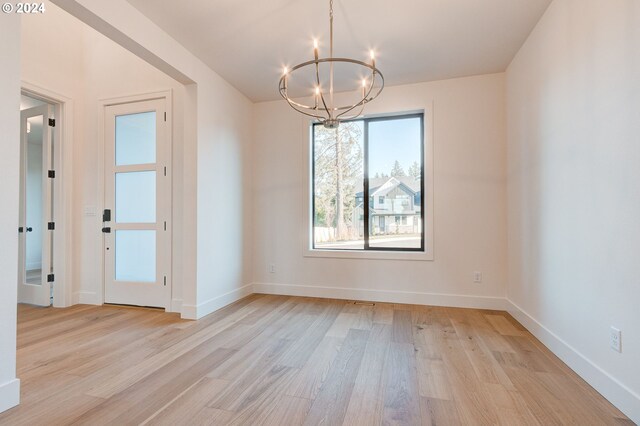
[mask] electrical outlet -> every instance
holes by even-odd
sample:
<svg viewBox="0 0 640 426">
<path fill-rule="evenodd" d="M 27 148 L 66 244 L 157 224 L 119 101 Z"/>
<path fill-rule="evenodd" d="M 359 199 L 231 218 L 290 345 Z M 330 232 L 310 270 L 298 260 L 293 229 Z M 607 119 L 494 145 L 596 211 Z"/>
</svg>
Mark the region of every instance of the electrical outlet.
<svg viewBox="0 0 640 426">
<path fill-rule="evenodd" d="M 618 329 L 612 326 L 610 329 L 610 347 L 614 350 L 618 352 L 621 352 L 621 331 Z"/>
<path fill-rule="evenodd" d="M 271 263 L 268 268 L 269 273 L 274 273 L 276 272 L 276 268 L 275 264 Z"/>
<path fill-rule="evenodd" d="M 476 283 L 481 283 L 482 281 L 482 272 L 478 271 L 475 271 L 473 275 L 473 282 Z"/>
</svg>

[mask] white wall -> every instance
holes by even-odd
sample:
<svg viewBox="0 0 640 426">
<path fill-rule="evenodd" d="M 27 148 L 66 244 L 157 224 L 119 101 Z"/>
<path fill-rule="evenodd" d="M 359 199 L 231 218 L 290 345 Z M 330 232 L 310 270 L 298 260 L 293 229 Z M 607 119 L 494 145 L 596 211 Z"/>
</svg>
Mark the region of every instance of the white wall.
<svg viewBox="0 0 640 426">
<path fill-rule="evenodd" d="M 467 306 L 501 307 L 506 285 L 506 151 L 504 105 L 504 74 L 493 74 L 473 77 L 386 88 L 381 96 L 367 107 L 367 114 L 400 112 L 433 103 L 433 128 L 434 158 L 434 208 L 435 234 L 434 261 L 415 261 L 315 258 L 303 257 L 305 194 L 303 158 L 304 120 L 283 101 L 256 104 L 254 108 L 254 138 L 253 153 L 254 175 L 254 277 L 257 291 L 339 297 Z M 483 271 L 483 284 L 473 284 L 473 271 Z M 268 273 L 269 263 L 275 263 L 276 273 Z"/>
<path fill-rule="evenodd" d="M 0 104 L 0 147 L 2 154 L 0 158 L 0 170 L 2 170 L 2 183 L 0 187 L 0 198 L 2 202 L 0 209 L 0 286 L 0 412 L 18 404 L 20 389 L 19 381 L 16 377 L 16 324 L 18 241 L 18 213 L 19 187 L 20 93 L 20 18 L 16 15 L 5 15 L 1 18 L 0 33 Z"/>
<path fill-rule="evenodd" d="M 512 307 L 515 315 L 584 378 L 635 421 L 640 423 L 640 311 L 637 304 L 640 299 L 640 109 L 640 3 L 636 0 L 556 0 L 551 5 L 508 69 L 507 86 L 508 99 L 509 299 L 520 308 Z M 622 354 L 609 349 L 609 326 L 622 329 Z"/>
<path fill-rule="evenodd" d="M 73 174 L 73 270 L 70 274 L 73 283 L 74 303 L 100 303 L 102 295 L 101 246 L 101 201 L 98 190 L 103 177 L 99 175 L 102 145 L 102 130 L 99 125 L 102 110 L 99 104 L 100 100 L 167 90 L 171 90 L 173 97 L 173 189 L 174 205 L 173 218 L 175 246 L 180 246 L 183 232 L 183 180 L 184 122 L 183 118 L 185 90 L 184 86 L 53 4 L 46 3 L 47 13 L 36 18 L 24 17 L 22 28 L 22 80 L 66 96 L 74 101 Z M 173 257 L 174 266 L 173 299 L 178 310 L 182 299 L 183 252 L 178 249 Z M 57 34 L 51 43 L 42 43 L 52 34 Z M 96 214 L 87 216 L 84 208 L 91 208 Z"/>
<path fill-rule="evenodd" d="M 107 2 L 99 0 L 55 0 L 55 4 L 91 25 L 105 35 L 185 85 L 184 98 L 184 145 L 181 153 L 184 169 L 180 189 L 183 202 L 174 206 L 174 213 L 183 215 L 183 227 L 174 243 L 174 253 L 182 254 L 182 315 L 188 318 L 199 318 L 251 292 L 251 162 L 250 151 L 252 105 L 250 101 L 138 11 L 125 0 L 114 0 Z"/>
</svg>

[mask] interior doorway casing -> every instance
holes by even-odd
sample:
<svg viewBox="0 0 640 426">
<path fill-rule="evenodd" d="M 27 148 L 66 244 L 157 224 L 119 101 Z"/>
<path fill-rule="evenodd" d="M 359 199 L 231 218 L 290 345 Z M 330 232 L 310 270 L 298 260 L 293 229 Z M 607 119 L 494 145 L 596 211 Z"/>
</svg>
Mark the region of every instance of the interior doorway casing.
<svg viewBox="0 0 640 426">
<path fill-rule="evenodd" d="M 29 82 L 21 81 L 21 93 L 52 105 L 56 124 L 53 128 L 53 138 L 55 145 L 53 152 L 53 166 L 56 173 L 53 184 L 53 219 L 55 223 L 55 233 L 53 241 L 53 269 L 54 273 L 53 302 L 53 307 L 67 307 L 73 305 L 72 294 L 73 286 L 71 273 L 72 269 L 72 191 L 73 175 L 72 171 L 73 131 L 73 102 L 71 98 L 49 90 Z"/>
</svg>

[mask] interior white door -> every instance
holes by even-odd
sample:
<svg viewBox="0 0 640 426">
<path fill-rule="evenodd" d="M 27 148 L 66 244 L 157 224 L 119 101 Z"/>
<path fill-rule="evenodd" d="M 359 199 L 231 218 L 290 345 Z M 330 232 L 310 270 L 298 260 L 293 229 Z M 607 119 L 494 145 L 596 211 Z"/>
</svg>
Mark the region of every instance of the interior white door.
<svg viewBox="0 0 640 426">
<path fill-rule="evenodd" d="M 170 147 L 166 114 L 165 99 L 152 100 L 107 106 L 105 112 L 105 209 L 103 216 L 105 283 L 105 302 L 110 303 L 170 308 L 170 285 L 171 246 L 170 233 L 170 181 L 169 170 Z"/>
<path fill-rule="evenodd" d="M 52 259 L 52 231 L 48 226 L 49 222 L 53 222 L 52 211 L 52 185 L 47 172 L 51 167 L 52 134 L 49 122 L 52 112 L 50 106 L 45 105 L 21 111 L 21 147 L 19 221 L 19 260 L 18 283 L 18 302 L 49 307 L 51 299 L 51 288 L 50 279 Z"/>
</svg>

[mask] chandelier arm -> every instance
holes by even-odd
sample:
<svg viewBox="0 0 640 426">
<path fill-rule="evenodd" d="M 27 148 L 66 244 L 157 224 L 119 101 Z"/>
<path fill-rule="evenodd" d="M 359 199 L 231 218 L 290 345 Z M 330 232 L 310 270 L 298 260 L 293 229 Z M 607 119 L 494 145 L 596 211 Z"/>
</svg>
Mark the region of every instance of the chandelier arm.
<svg viewBox="0 0 640 426">
<path fill-rule="evenodd" d="M 363 106 L 362 107 L 360 111 L 356 116 L 360 115 L 364 109 L 364 105 L 368 102 L 368 98 L 375 84 L 375 71 L 372 75 L 371 83 L 370 84 L 368 90 L 364 96 L 359 102 L 355 104 L 350 108 L 341 113 L 336 116 L 336 120 L 340 118 L 351 111 L 359 106 Z"/>
<path fill-rule="evenodd" d="M 343 112 L 337 116 L 336 115 L 336 119 L 344 119 L 342 120 L 348 119 L 352 119 L 357 117 L 361 115 L 363 111 L 366 104 L 366 102 L 361 101 L 361 102 L 355 105 L 350 109 Z M 348 113 L 354 109 L 359 106 L 361 107 L 358 113 L 352 116 L 344 117 L 344 115 Z"/>
<path fill-rule="evenodd" d="M 293 105 L 294 104 L 289 103 L 290 106 L 295 110 L 300 113 L 318 120 L 322 123 L 324 122 L 326 118 L 321 116 L 315 115 L 302 110 Z"/>
<path fill-rule="evenodd" d="M 298 108 L 307 110 L 312 111 L 325 111 L 324 109 L 311 107 L 307 105 L 302 104 L 288 97 L 285 97 L 281 91 L 281 95 L 290 105 L 294 105 Z M 320 117 L 322 116 L 318 116 L 316 117 Z"/>
<path fill-rule="evenodd" d="M 285 95 L 281 86 L 280 91 L 281 96 L 287 101 L 291 108 L 295 110 L 300 113 L 316 119 L 324 121 L 325 117 L 319 115 L 308 113 L 302 109 L 314 110 L 314 109 L 302 104 L 300 104 L 285 96 Z"/>
<path fill-rule="evenodd" d="M 319 61 L 318 63 L 316 59 L 315 65 L 316 71 L 316 77 L 317 85 L 318 89 L 320 87 L 319 68 Z M 324 106 L 325 111 L 329 112 L 328 111 L 328 110 L 322 91 L 319 91 L 321 101 Z"/>
</svg>

